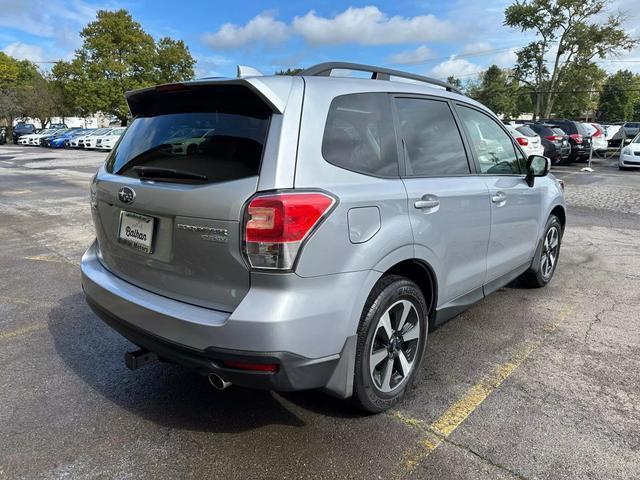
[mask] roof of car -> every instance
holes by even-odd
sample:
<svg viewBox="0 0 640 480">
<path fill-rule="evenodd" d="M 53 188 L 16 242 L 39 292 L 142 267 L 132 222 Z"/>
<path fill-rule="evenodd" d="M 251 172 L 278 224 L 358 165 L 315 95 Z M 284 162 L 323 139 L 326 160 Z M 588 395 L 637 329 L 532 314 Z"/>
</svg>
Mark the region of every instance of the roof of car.
<svg viewBox="0 0 640 480">
<path fill-rule="evenodd" d="M 354 93 L 373 92 L 379 92 L 434 95 L 450 99 L 464 101 L 489 111 L 486 107 L 456 90 L 453 86 L 438 80 L 404 72 L 371 66 L 338 62 L 316 65 L 296 76 L 281 75 L 247 76 L 239 78 L 223 78 L 219 77 L 198 79 L 186 82 L 179 82 L 185 85 L 245 85 L 265 99 L 275 111 L 283 112 L 289 97 L 292 88 L 295 82 L 304 81 L 310 84 L 316 83 L 330 89 L 332 85 L 343 85 L 338 90 L 343 91 L 345 86 Z M 335 70 L 349 69 L 346 67 L 358 68 L 362 71 L 377 70 L 378 78 L 363 78 L 318 74 L 317 71 L 325 71 L 330 67 Z M 169 90 L 177 84 L 168 84 L 127 92 L 126 96 L 131 108 L 137 97 L 158 90 Z M 388 74 L 384 72 L 394 72 Z"/>
</svg>

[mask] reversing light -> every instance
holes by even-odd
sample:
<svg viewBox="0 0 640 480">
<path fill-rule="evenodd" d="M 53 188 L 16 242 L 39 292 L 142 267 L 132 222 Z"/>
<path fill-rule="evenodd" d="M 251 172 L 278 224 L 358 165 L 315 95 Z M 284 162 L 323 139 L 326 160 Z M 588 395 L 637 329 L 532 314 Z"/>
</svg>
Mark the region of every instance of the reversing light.
<svg viewBox="0 0 640 480">
<path fill-rule="evenodd" d="M 246 209 L 244 235 L 245 254 L 251 267 L 279 270 L 291 270 L 299 253 L 301 245 L 315 227 L 329 211 L 335 202 L 334 198 L 326 194 L 318 192 L 302 192 L 298 193 L 283 193 L 260 195 L 251 200 Z"/>
</svg>

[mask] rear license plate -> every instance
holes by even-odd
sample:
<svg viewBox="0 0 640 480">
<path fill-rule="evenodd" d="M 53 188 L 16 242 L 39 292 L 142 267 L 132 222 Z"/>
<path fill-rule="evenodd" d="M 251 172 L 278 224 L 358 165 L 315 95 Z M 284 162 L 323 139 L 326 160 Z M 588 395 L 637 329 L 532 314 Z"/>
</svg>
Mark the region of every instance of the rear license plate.
<svg viewBox="0 0 640 480">
<path fill-rule="evenodd" d="M 152 249 L 152 242 L 155 219 L 151 217 L 130 212 L 125 211 L 121 211 L 118 238 L 119 241 L 146 253 L 151 253 Z"/>
</svg>

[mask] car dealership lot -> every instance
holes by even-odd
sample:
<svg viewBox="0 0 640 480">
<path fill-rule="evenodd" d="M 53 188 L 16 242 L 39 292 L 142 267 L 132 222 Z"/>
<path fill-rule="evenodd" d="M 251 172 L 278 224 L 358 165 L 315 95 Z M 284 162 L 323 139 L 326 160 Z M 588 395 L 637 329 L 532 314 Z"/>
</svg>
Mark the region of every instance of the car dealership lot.
<svg viewBox="0 0 640 480">
<path fill-rule="evenodd" d="M 554 169 L 566 182 L 569 217 L 558 271 L 547 289 L 504 288 L 430 334 L 425 362 L 415 389 L 394 412 L 364 417 L 347 404 L 317 392 L 280 394 L 232 388 L 220 393 L 209 386 L 205 378 L 181 368 L 159 364 L 131 372 L 124 367 L 123 353 L 134 347 L 97 319 L 85 304 L 80 287 L 78 262 L 93 237 L 88 200 L 88 182 L 106 154 L 86 151 L 54 151 L 0 145 L 0 383 L 0 478 L 390 478 L 640 478 L 640 278 L 640 172 L 619 172 L 614 160 L 595 161 L 593 174 L 579 172 L 581 164 Z"/>
</svg>

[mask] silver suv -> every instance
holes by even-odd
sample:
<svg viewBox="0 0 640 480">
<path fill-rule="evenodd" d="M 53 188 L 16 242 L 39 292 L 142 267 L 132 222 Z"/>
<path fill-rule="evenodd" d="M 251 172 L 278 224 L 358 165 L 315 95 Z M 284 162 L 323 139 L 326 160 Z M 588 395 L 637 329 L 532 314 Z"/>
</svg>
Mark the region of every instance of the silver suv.
<svg viewBox="0 0 640 480">
<path fill-rule="evenodd" d="M 453 317 L 498 288 L 519 277 L 526 285 L 540 287 L 549 283 L 556 267 L 566 215 L 562 186 L 550 173 L 546 157 L 525 155 L 501 122 L 486 108 L 440 81 L 392 70 L 356 64 L 333 63 L 314 66 L 298 76 L 257 76 L 162 85 L 126 95 L 134 119 L 91 184 L 91 208 L 98 238 L 82 258 L 82 282 L 87 301 L 97 315 L 140 348 L 124 355 L 130 369 L 158 360 L 181 364 L 204 373 L 216 388 L 236 385 L 285 391 L 320 388 L 342 398 L 352 397 L 360 407 L 373 412 L 386 410 L 402 398 L 420 369 L 429 328 Z M 331 75 L 337 68 L 365 72 L 368 78 L 341 78 Z"/>
</svg>

